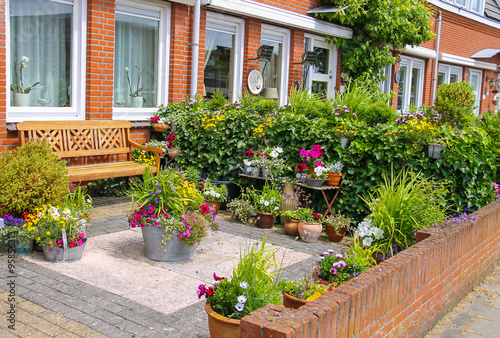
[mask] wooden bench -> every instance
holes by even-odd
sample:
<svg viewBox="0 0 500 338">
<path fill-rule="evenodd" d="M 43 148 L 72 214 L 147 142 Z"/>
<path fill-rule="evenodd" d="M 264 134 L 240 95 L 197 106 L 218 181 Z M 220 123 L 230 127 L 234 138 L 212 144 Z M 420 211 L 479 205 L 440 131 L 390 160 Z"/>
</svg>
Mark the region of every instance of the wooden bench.
<svg viewBox="0 0 500 338">
<path fill-rule="evenodd" d="M 85 162 L 91 160 L 92 164 L 74 165 L 68 165 L 68 175 L 73 182 L 92 181 L 100 179 L 120 177 L 128 177 L 138 175 L 142 175 L 148 166 L 154 174 L 160 170 L 160 155 L 166 151 L 162 148 L 146 147 L 135 142 L 130 139 L 131 122 L 121 120 L 87 120 L 83 121 L 29 121 L 18 123 L 17 127 L 20 144 L 24 144 L 29 140 L 47 139 L 54 151 L 61 159 L 85 157 Z M 132 148 L 153 152 L 155 156 L 155 166 L 149 166 L 132 161 Z M 122 156 L 126 154 L 126 160 L 118 160 Z M 115 157 L 117 161 L 110 161 L 110 157 Z"/>
</svg>

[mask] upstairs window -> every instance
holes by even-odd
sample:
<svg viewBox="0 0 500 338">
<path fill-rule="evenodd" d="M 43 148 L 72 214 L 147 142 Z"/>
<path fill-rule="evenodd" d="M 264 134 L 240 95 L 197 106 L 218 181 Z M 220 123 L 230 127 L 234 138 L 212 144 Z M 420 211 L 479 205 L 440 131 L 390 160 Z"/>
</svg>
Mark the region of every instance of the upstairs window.
<svg viewBox="0 0 500 338">
<path fill-rule="evenodd" d="M 468 11 L 476 13 L 480 15 L 483 15 L 484 7 L 484 0 L 444 0 L 458 7 L 464 8 Z"/>
</svg>

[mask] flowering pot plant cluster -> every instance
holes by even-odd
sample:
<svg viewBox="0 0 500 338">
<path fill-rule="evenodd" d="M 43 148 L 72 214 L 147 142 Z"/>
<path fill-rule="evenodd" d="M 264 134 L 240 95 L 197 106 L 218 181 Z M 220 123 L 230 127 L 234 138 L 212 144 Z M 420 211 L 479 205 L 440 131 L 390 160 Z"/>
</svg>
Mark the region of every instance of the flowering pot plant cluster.
<svg viewBox="0 0 500 338">
<path fill-rule="evenodd" d="M 231 278 L 219 277 L 214 273 L 214 283 L 210 286 L 206 284 L 199 285 L 197 292 L 199 298 L 204 296 L 215 312 L 226 317 L 236 319 L 240 319 L 252 312 L 263 307 L 268 304 L 275 304 L 280 305 L 282 302 L 281 290 L 282 292 L 284 281 L 278 282 L 276 276 L 270 270 L 277 271 L 280 265 L 275 256 L 276 250 L 266 246 L 267 235 L 260 244 L 256 243 L 248 247 L 247 246 L 240 250 L 239 262 L 234 266 Z"/>
<path fill-rule="evenodd" d="M 323 217 L 322 215 L 315 212 L 312 209 L 308 208 L 298 208 L 297 210 L 300 215 L 299 219 L 303 222 L 312 223 L 322 223 L 323 221 Z"/>
<path fill-rule="evenodd" d="M 335 284 L 325 282 L 321 280 L 318 281 L 310 280 L 310 278 L 304 278 L 295 282 L 291 280 L 287 281 L 283 288 L 283 291 L 296 298 L 308 301 L 313 300 L 328 292 L 333 290 L 335 288 Z"/>
<path fill-rule="evenodd" d="M 280 208 L 281 196 L 280 192 L 272 187 L 272 185 L 266 182 L 262 190 L 252 189 L 249 192 L 252 199 L 255 210 L 264 213 L 268 213 L 277 214 Z"/>
<path fill-rule="evenodd" d="M 139 227 L 154 226 L 162 229 L 162 244 L 167 241 L 174 235 L 187 245 L 194 245 L 207 235 L 208 230 L 219 230 L 219 225 L 215 221 L 215 213 L 205 204 L 202 194 L 196 187 L 195 183 L 187 180 L 182 173 L 172 170 L 160 171 L 156 177 L 147 169 L 141 182 L 132 182 L 128 195 L 132 200 L 132 210 L 128 217 L 129 224 L 132 228 Z"/>
<path fill-rule="evenodd" d="M 205 200 L 209 201 L 222 202 L 226 202 L 228 197 L 228 193 L 227 186 L 224 184 L 218 185 L 211 183 L 208 180 L 204 182 L 202 190 L 202 194 Z"/>
<path fill-rule="evenodd" d="M 336 286 L 340 285 L 357 276 L 370 268 L 373 264 L 373 259 L 359 250 L 355 251 L 349 250 L 340 250 L 337 252 L 331 249 L 320 255 L 317 268 L 317 275 L 321 281 L 335 284 Z"/>
</svg>

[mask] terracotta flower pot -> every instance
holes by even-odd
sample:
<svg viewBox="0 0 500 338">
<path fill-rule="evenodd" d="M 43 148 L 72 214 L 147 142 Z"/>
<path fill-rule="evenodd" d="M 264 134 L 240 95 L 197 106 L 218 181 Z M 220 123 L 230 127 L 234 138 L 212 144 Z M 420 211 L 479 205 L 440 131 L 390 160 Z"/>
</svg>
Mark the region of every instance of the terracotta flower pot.
<svg viewBox="0 0 500 338">
<path fill-rule="evenodd" d="M 298 298 L 295 297 L 286 292 L 283 292 L 283 306 L 287 308 L 290 308 L 297 309 L 302 306 L 307 304 L 310 301 Z"/>
<path fill-rule="evenodd" d="M 325 228 L 329 241 L 334 242 L 341 242 L 347 230 L 347 228 L 345 227 L 339 228 L 336 232 L 332 225 L 329 224 L 325 222 Z"/>
<path fill-rule="evenodd" d="M 171 128 L 170 127 L 168 124 L 158 123 L 152 125 L 154 130 L 160 132 L 164 132 Z"/>
<path fill-rule="evenodd" d="M 215 213 L 217 214 L 219 210 L 220 206 L 220 202 L 214 201 L 205 200 L 204 203 L 210 207 L 211 208 L 215 208 Z"/>
<path fill-rule="evenodd" d="M 275 220 L 275 216 L 271 213 L 263 213 L 258 211 L 256 212 L 257 216 L 256 226 L 262 228 L 266 229 L 270 229 L 273 227 Z"/>
<path fill-rule="evenodd" d="M 301 239 L 306 242 L 316 242 L 319 238 L 321 234 L 322 230 L 322 224 L 320 223 L 312 223 L 300 221 L 298 225 L 298 229 Z"/>
<path fill-rule="evenodd" d="M 180 149 L 172 149 L 168 154 L 169 157 L 173 159 L 177 157 L 181 151 Z"/>
<path fill-rule="evenodd" d="M 293 236 L 297 236 L 299 234 L 298 229 L 298 225 L 299 221 L 297 220 L 292 220 L 294 219 L 290 220 L 288 221 L 290 222 L 285 222 L 284 226 L 285 230 L 286 233 Z"/>
<path fill-rule="evenodd" d="M 340 182 L 342 175 L 341 173 L 328 173 L 328 180 L 326 181 L 326 185 L 329 186 L 337 186 L 341 183 Z"/>
<path fill-rule="evenodd" d="M 205 305 L 205 310 L 208 315 L 208 320 L 210 336 L 213 338 L 236 338 L 240 337 L 240 320 L 228 318 L 217 313 L 212 309 L 211 304 L 207 303 Z"/>
</svg>

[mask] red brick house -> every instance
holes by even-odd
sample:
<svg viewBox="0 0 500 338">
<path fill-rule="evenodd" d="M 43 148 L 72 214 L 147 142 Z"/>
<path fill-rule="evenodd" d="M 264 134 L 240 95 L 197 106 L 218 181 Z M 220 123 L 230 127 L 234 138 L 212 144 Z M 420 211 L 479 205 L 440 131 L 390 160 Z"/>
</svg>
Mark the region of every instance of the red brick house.
<svg viewBox="0 0 500 338">
<path fill-rule="evenodd" d="M 327 36 L 351 38 L 351 29 L 314 18 L 313 10 L 320 6 L 320 1 L 216 0 L 0 0 L 1 79 L 0 84 L 0 151 L 18 145 L 15 123 L 25 120 L 127 119 L 134 123 L 133 137 L 141 143 L 149 139 L 149 125 L 146 120 L 160 104 L 179 101 L 195 94 L 210 96 L 218 89 L 231 100 L 236 100 L 243 91 L 250 89 L 285 103 L 288 91 L 294 86 L 301 86 L 332 97 L 341 86 L 338 51 L 324 41 Z M 428 1 L 434 10 L 433 22 L 437 38 L 415 48 L 407 48 L 396 65 L 388 68 L 384 88 L 398 93 L 390 104 L 405 110 L 410 103 L 431 105 L 435 84 L 445 82 L 467 80 L 475 85 L 479 104 L 478 112 L 494 108 L 500 59 L 500 6 L 497 0 Z M 312 67 L 303 56 L 305 51 L 316 51 L 322 62 Z M 13 84 L 15 92 L 34 86 L 29 95 L 19 95 L 10 90 Z M 258 76 L 251 70 L 259 70 L 263 78 Z"/>
</svg>

